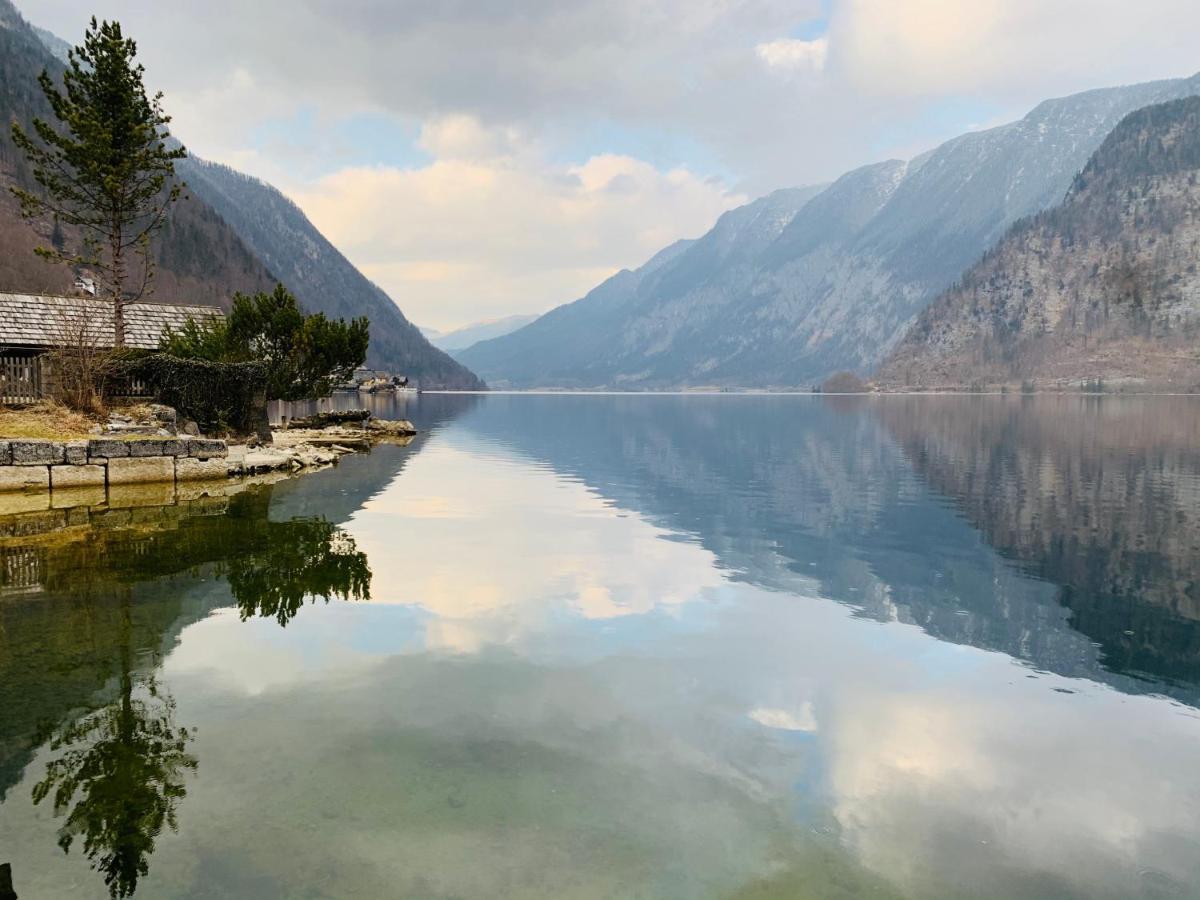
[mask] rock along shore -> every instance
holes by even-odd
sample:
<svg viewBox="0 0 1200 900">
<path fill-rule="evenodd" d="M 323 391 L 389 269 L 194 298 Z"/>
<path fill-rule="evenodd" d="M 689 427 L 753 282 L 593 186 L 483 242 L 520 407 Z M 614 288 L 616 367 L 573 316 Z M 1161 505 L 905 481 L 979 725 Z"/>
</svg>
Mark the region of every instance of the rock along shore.
<svg viewBox="0 0 1200 900">
<path fill-rule="evenodd" d="M 17 497 L 78 490 L 105 491 L 112 487 L 136 484 L 166 484 L 223 480 L 272 472 L 292 473 L 334 465 L 342 455 L 368 450 L 382 440 L 406 443 L 417 433 L 410 422 L 365 421 L 355 427 L 344 426 L 275 430 L 272 444 L 254 446 L 201 437 L 142 437 L 122 439 L 102 437 L 65 441 L 34 439 L 0 439 L 0 508 L 12 506 Z"/>
</svg>

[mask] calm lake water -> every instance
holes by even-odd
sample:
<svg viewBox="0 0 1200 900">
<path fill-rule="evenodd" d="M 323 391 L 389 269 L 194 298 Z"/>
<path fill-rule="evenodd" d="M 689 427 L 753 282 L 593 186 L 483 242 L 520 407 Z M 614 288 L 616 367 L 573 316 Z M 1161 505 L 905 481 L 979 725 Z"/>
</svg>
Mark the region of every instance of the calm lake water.
<svg viewBox="0 0 1200 900">
<path fill-rule="evenodd" d="M 424 432 L 410 447 L 384 446 L 321 473 L 220 497 L 135 497 L 62 513 L 71 528 L 40 535 L 47 512 L 0 520 L 0 852 L 20 897 L 350 897 L 487 898 L 1200 897 L 1200 401 L 1181 398 L 1001 397 L 429 396 L 377 400 L 380 415 L 411 417 Z"/>
</svg>

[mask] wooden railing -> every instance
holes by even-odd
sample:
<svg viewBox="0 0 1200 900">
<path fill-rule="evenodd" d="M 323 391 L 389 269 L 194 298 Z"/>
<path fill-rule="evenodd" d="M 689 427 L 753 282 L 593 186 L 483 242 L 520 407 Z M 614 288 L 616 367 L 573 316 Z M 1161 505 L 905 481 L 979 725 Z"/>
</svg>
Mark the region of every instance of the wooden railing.
<svg viewBox="0 0 1200 900">
<path fill-rule="evenodd" d="M 128 400 L 145 400 L 153 397 L 153 393 L 145 382 L 139 378 L 129 377 L 120 377 L 122 378 L 109 379 L 104 386 L 104 393 L 106 398 Z"/>
<path fill-rule="evenodd" d="M 43 359 L 38 356 L 0 354 L 0 404 L 9 405 L 32 403 L 43 398 Z"/>
</svg>

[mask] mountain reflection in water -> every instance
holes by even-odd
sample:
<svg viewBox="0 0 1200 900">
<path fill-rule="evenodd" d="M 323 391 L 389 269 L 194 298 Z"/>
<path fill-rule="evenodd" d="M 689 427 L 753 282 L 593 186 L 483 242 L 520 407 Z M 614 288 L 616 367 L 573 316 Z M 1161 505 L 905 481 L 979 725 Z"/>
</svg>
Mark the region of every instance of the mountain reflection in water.
<svg viewBox="0 0 1200 900">
<path fill-rule="evenodd" d="M 0 840 L 21 896 L 804 897 L 1182 897 L 1200 893 L 1200 677 L 1196 657 L 1200 403 L 1152 398 L 1015 397 L 453 396 L 370 398 L 380 416 L 413 418 L 424 433 L 409 448 L 385 447 L 302 479 L 158 506 L 71 511 L 69 529 L 40 534 L 39 513 L 0 523 Z"/>
<path fill-rule="evenodd" d="M 557 397 L 496 398 L 469 417 L 466 426 L 575 476 L 609 499 L 700 541 L 739 579 L 788 591 L 798 579 L 818 578 L 823 595 L 854 605 L 866 617 L 915 623 L 939 639 L 1002 651 L 1048 671 L 1105 681 L 1132 692 L 1163 691 L 1195 705 L 1200 701 L 1200 404 L 1190 398 L 889 396 L 869 398 L 724 397 L 696 398 L 625 396 L 604 403 L 570 404 Z"/>
</svg>

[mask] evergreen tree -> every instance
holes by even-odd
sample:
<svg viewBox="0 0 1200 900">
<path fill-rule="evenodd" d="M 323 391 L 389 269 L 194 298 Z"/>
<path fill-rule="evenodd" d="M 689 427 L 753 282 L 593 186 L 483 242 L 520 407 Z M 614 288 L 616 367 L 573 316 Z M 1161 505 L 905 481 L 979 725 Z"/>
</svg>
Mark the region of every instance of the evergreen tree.
<svg viewBox="0 0 1200 900">
<path fill-rule="evenodd" d="M 262 361 L 268 364 L 268 399 L 296 400 L 327 396 L 337 384 L 348 380 L 355 369 L 364 363 L 369 342 L 369 323 L 365 316 L 348 322 L 328 319 L 323 313 L 306 315 L 291 292 L 280 283 L 271 294 L 235 295 L 230 313 L 226 319 L 214 318 L 200 322 L 190 319 L 177 333 L 168 329 L 160 344 L 160 350 L 175 356 L 222 362 Z"/>
<path fill-rule="evenodd" d="M 187 154 L 182 147 L 169 146 L 168 117 L 162 110 L 161 93 L 148 97 L 143 81 L 144 67 L 136 63 L 136 42 L 123 36 L 119 23 L 91 19 L 82 45 L 70 51 L 61 91 L 45 70 L 38 79 L 59 126 L 34 118 L 32 136 L 14 122 L 12 136 L 29 160 L 41 192 L 12 188 L 27 219 L 52 214 L 62 223 L 80 228 L 85 245 L 76 254 L 57 247 L 38 249 L 38 255 L 73 266 L 91 266 L 113 304 L 116 345 L 125 344 L 124 305 L 146 294 L 154 272 L 148 245 L 152 234 L 162 226 L 169 205 L 179 198 L 183 186 L 174 181 L 174 162 Z M 141 257 L 140 271 L 131 272 L 130 257 Z"/>
</svg>

